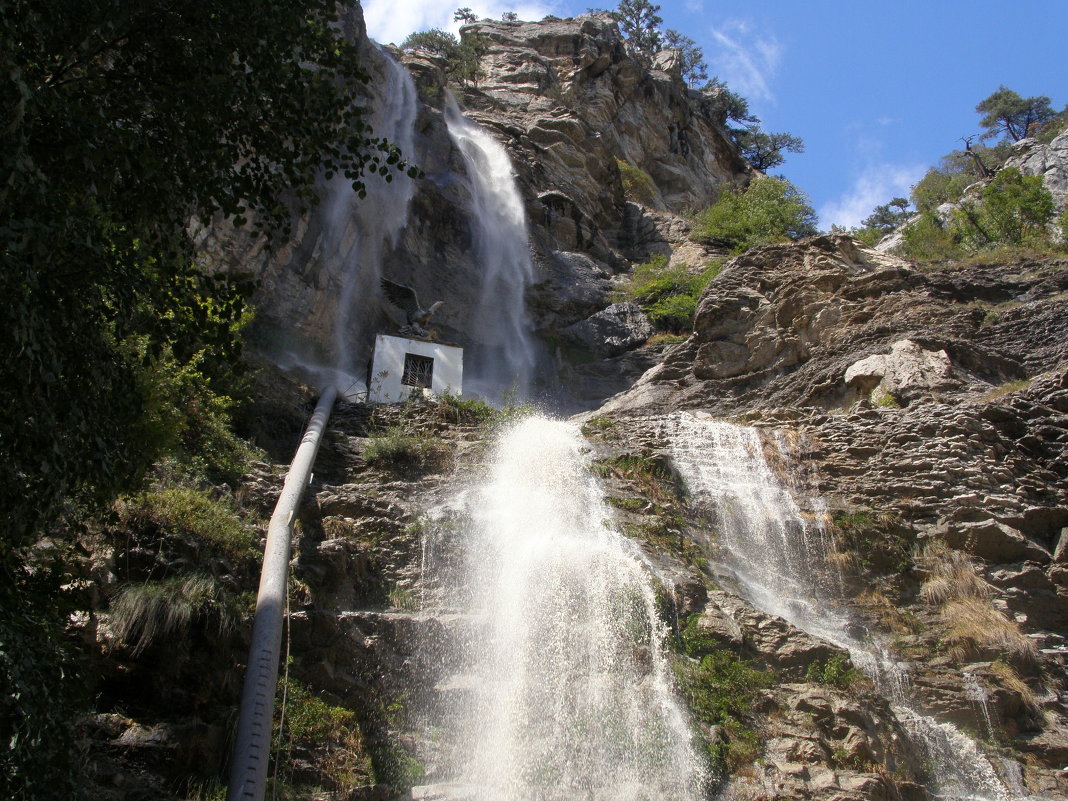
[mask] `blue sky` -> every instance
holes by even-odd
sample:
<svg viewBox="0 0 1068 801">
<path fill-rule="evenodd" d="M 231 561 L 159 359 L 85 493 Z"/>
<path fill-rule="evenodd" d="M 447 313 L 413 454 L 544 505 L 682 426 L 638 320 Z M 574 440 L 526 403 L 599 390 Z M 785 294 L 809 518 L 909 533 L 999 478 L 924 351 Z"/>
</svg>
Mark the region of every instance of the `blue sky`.
<svg viewBox="0 0 1068 801">
<path fill-rule="evenodd" d="M 823 227 L 856 225 L 875 206 L 907 191 L 940 156 L 961 145 L 959 138 L 977 131 L 979 118 L 973 107 L 1003 84 L 1025 96 L 1048 95 L 1058 110 L 1068 103 L 1068 0 L 1017 0 L 1011 4 L 989 0 L 901 0 L 879 3 L 862 0 L 688 0 L 660 3 L 665 28 L 674 28 L 696 40 L 703 50 L 711 72 L 747 98 L 768 131 L 787 131 L 803 138 L 807 151 L 790 155 L 778 171 L 810 195 Z M 400 42 L 408 33 L 433 27 L 458 28 L 451 18 L 458 5 L 468 6 L 480 16 L 498 17 L 506 10 L 516 11 L 521 19 L 539 19 L 548 14 L 571 17 L 599 4 L 566 0 L 529 0 L 522 2 L 463 0 L 363 0 L 370 36 L 382 42 Z"/>
</svg>

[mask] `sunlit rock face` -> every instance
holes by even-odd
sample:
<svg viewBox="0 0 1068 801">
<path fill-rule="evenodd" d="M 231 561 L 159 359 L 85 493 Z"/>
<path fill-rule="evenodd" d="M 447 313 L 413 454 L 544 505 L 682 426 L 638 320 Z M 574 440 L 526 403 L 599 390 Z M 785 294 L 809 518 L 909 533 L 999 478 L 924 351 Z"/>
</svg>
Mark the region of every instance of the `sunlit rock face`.
<svg viewBox="0 0 1068 801">
<path fill-rule="evenodd" d="M 401 145 L 405 157 L 422 169 L 422 179 L 368 180 L 368 197 L 360 201 L 337 177 L 323 187 L 323 205 L 295 221 L 291 236 L 268 250 L 264 240 L 220 223 L 200 235 L 204 264 L 258 278 L 256 344 L 281 362 L 336 368 L 353 377 L 362 375 L 374 333 L 403 322 L 379 293 L 380 276 L 415 288 L 424 304 L 445 301 L 432 326 L 438 338 L 466 347 L 473 375 L 490 376 L 482 392 L 492 399 L 514 385 L 563 398 L 565 407 L 588 407 L 622 389 L 652 364 L 658 351 L 639 350 L 648 337 L 644 320 L 631 315 L 615 335 L 621 346 L 578 353 L 557 346 L 557 332 L 602 313 L 612 302 L 612 282 L 635 261 L 657 252 L 697 266 L 709 255 L 686 239 L 687 224 L 675 214 L 707 204 L 722 185 L 746 180 L 749 168 L 726 136 L 718 97 L 689 90 L 675 74 L 647 69 L 626 53 L 614 22 L 589 16 L 524 24 L 484 21 L 472 27 L 488 44 L 477 86 L 445 85 L 444 64 L 422 51 L 392 54 L 366 40 L 359 25 L 351 26 L 372 76 L 367 103 L 375 133 Z M 480 194 L 486 186 L 507 188 L 524 218 L 515 226 L 502 226 Z M 489 147 L 508 155 L 504 170 L 488 171 L 495 159 L 473 159 L 456 133 L 464 117 Z M 620 163 L 650 176 L 645 207 L 625 200 Z M 503 278 L 493 257 L 505 252 L 514 270 Z M 445 114 L 449 91 L 454 92 L 463 116 Z"/>
<path fill-rule="evenodd" d="M 997 386 L 1055 368 L 1068 358 L 1068 311 L 1061 295 L 1068 287 L 1068 276 L 1056 260 L 1008 269 L 1001 265 L 922 270 L 901 259 L 862 247 L 845 235 L 825 235 L 794 243 L 758 247 L 728 262 L 704 293 L 696 312 L 693 336 L 675 348 L 632 389 L 609 402 L 607 409 L 684 405 L 729 414 L 739 410 L 785 406 L 806 406 L 837 410 L 864 399 L 906 406 L 918 401 L 949 401 L 977 397 Z"/>
<path fill-rule="evenodd" d="M 1022 140 L 1014 146 L 1014 153 L 1004 166 L 1018 168 L 1023 174 L 1041 176 L 1045 187 L 1052 195 L 1058 212 L 1068 207 L 1068 130 L 1055 138 L 1048 144 L 1043 144 L 1033 139 Z"/>
</svg>

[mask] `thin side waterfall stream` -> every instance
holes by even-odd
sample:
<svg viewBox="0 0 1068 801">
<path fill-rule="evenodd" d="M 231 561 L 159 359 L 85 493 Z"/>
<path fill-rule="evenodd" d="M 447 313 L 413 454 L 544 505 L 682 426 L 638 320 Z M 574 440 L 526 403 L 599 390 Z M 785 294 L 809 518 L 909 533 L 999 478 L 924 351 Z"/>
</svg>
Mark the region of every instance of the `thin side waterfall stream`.
<svg viewBox="0 0 1068 801">
<path fill-rule="evenodd" d="M 476 252 L 482 274 L 479 302 L 470 322 L 471 332 L 477 340 L 487 346 L 485 355 L 470 366 L 466 381 L 468 388 L 488 398 L 496 397 L 512 388 L 521 396 L 526 396 L 535 365 L 536 349 L 532 324 L 526 307 L 525 294 L 534 279 L 525 211 L 508 152 L 501 143 L 480 126 L 464 116 L 450 93 L 446 98 L 445 117 L 450 137 L 461 152 L 466 166 L 476 237 Z"/>
<path fill-rule="evenodd" d="M 496 444 L 485 479 L 461 497 L 454 610 L 469 621 L 456 647 L 460 672 L 438 689 L 456 696 L 446 707 L 443 741 L 450 744 L 432 778 L 449 788 L 444 797 L 491 801 L 655 800 L 696 801 L 704 796 L 709 776 L 694 747 L 688 716 L 675 696 L 654 585 L 635 545 L 605 524 L 610 515 L 596 478 L 591 474 L 587 444 L 574 425 L 531 416 L 504 433 Z"/>
<path fill-rule="evenodd" d="M 697 503 L 711 511 L 716 522 L 717 560 L 740 596 L 761 611 L 781 617 L 798 628 L 848 650 L 855 664 L 869 674 L 879 691 L 887 698 L 896 717 L 933 769 L 930 789 L 936 797 L 958 800 L 1003 801 L 1012 797 L 977 744 L 949 723 L 940 723 L 915 706 L 906 693 L 908 674 L 878 643 L 863 635 L 844 606 L 839 580 L 827 557 L 831 546 L 818 501 L 803 508 L 775 473 L 765 455 L 765 447 L 778 448 L 785 461 L 786 453 L 781 441 L 765 441 L 758 430 L 688 413 L 677 413 L 663 422 L 673 459 Z"/>
<path fill-rule="evenodd" d="M 367 360 L 371 331 L 366 330 L 367 310 L 378 294 L 384 258 L 408 223 L 410 202 L 415 192 L 415 182 L 405 174 L 397 172 L 390 181 L 377 174 L 364 175 L 367 198 L 358 198 L 348 180 L 340 175 L 331 180 L 322 210 L 330 237 L 326 247 L 335 249 L 334 257 L 342 263 L 342 283 L 338 297 L 334 334 L 337 369 L 343 374 L 338 380 L 338 390 L 346 391 L 357 376 L 362 383 L 361 365 Z M 383 48 L 376 46 L 380 54 L 376 62 L 381 72 L 380 81 L 374 81 L 375 95 L 369 121 L 375 136 L 384 137 L 398 146 L 407 160 L 414 160 L 415 121 L 419 111 L 418 93 L 410 73 Z"/>
</svg>

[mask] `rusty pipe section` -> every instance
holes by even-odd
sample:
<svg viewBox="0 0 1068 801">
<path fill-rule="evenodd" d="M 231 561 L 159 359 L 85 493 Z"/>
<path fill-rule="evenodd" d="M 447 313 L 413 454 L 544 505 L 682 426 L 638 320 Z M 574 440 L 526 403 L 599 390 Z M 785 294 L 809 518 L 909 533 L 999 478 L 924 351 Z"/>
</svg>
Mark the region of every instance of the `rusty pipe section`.
<svg viewBox="0 0 1068 801">
<path fill-rule="evenodd" d="M 292 526 L 303 492 L 308 484 L 320 442 L 336 398 L 336 387 L 328 386 L 322 393 L 286 477 L 282 491 L 269 524 L 256 606 L 249 656 L 239 717 L 227 801 L 260 801 L 264 798 L 271 743 L 273 710 L 277 681 L 287 588 Z"/>
</svg>

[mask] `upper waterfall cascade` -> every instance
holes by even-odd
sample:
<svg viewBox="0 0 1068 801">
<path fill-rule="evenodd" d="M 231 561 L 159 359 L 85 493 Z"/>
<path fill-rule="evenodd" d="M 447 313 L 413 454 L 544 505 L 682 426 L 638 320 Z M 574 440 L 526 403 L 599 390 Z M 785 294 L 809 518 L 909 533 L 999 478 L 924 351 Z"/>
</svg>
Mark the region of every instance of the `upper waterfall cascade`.
<svg viewBox="0 0 1068 801">
<path fill-rule="evenodd" d="M 708 507 L 716 520 L 718 540 L 714 556 L 739 594 L 757 609 L 781 617 L 802 630 L 848 650 L 854 663 L 866 671 L 890 703 L 895 716 L 933 769 L 929 789 L 939 798 L 974 801 L 1004 801 L 1012 797 L 977 744 L 949 723 L 940 722 L 924 713 L 904 691 L 909 679 L 905 668 L 894 661 L 878 643 L 861 635 L 845 607 L 838 578 L 827 557 L 833 547 L 818 499 L 809 499 L 803 509 L 771 464 L 788 465 L 788 456 L 782 440 L 754 429 L 688 413 L 677 413 L 664 421 L 673 459 L 698 504 Z M 769 461 L 766 451 L 777 457 Z"/>
<path fill-rule="evenodd" d="M 445 565 L 428 559 L 426 580 L 446 582 L 440 603 L 469 620 L 466 633 L 454 644 L 460 673 L 438 686 L 439 693 L 455 696 L 445 703 L 444 740 L 450 744 L 433 779 L 455 786 L 451 797 L 552 801 L 574 799 L 701 799 L 709 777 L 693 746 L 689 718 L 674 695 L 672 674 L 664 643 L 668 631 L 660 617 L 652 581 L 635 545 L 605 525 L 610 515 L 595 477 L 591 474 L 585 441 L 574 426 L 533 416 L 522 421 L 499 438 L 486 480 L 460 497 L 456 566 L 450 578 Z"/>
<path fill-rule="evenodd" d="M 525 294 L 534 279 L 525 211 L 508 151 L 488 131 L 463 115 L 452 96 L 446 98 L 445 117 L 450 137 L 463 156 L 476 238 L 476 250 L 481 276 L 478 305 L 470 319 L 471 336 L 488 347 L 487 357 L 472 365 L 468 386 L 490 397 L 513 388 L 521 395 L 526 395 L 536 362 L 536 349 L 531 320 L 526 308 Z"/>
</svg>

